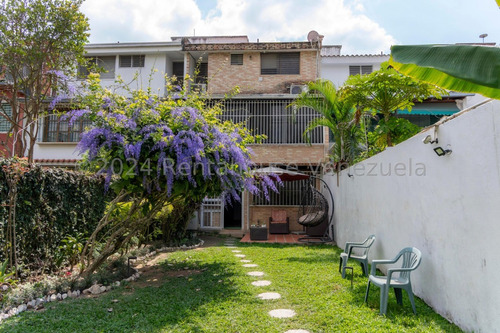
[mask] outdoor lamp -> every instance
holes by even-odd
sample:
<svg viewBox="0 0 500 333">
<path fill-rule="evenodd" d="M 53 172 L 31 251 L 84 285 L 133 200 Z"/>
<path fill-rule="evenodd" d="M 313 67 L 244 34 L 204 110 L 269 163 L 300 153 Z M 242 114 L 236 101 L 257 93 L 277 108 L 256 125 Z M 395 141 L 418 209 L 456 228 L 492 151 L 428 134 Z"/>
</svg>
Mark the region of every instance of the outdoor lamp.
<svg viewBox="0 0 500 333">
<path fill-rule="evenodd" d="M 452 150 L 447 148 L 448 149 L 443 149 L 443 148 L 439 146 L 435 148 L 434 149 L 434 150 L 438 156 L 442 156 L 451 154 L 452 152 Z"/>
</svg>

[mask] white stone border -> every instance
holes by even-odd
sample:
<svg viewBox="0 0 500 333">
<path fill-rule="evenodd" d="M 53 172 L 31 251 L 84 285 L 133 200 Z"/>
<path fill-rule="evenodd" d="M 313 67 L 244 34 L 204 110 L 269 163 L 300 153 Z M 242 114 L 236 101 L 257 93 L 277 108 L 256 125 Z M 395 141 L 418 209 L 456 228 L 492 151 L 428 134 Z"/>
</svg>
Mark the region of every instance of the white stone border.
<svg viewBox="0 0 500 333">
<path fill-rule="evenodd" d="M 0 323 L 4 320 L 12 316 L 17 315 L 27 310 L 38 308 L 45 303 L 61 301 L 67 298 L 75 298 L 81 295 L 97 295 L 111 290 L 111 289 L 119 287 L 123 282 L 130 282 L 134 281 L 140 277 L 140 273 L 134 269 L 135 273 L 129 277 L 122 280 L 113 282 L 110 286 L 104 286 L 99 284 L 95 284 L 90 287 L 82 291 L 78 290 L 72 291 L 71 290 L 65 293 L 49 294 L 43 297 L 37 298 L 16 306 L 7 308 L 5 311 L 0 312 Z M 164 247 L 153 251 L 141 257 L 138 257 L 137 260 L 145 260 L 161 252 L 174 252 L 180 250 L 186 251 L 202 246 L 205 242 L 202 240 L 197 244 L 190 246 L 183 245 L 179 247 Z"/>
</svg>

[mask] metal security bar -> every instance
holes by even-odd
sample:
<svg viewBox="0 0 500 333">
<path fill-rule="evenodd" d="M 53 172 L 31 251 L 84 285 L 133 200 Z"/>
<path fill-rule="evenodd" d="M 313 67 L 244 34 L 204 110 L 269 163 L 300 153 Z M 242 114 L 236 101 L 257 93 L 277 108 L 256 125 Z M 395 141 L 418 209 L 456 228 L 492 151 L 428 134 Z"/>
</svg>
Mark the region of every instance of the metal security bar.
<svg viewBox="0 0 500 333">
<path fill-rule="evenodd" d="M 303 196 L 310 183 L 310 180 L 301 180 L 299 181 L 287 181 L 283 182 L 283 186 L 278 187 L 279 192 L 277 193 L 270 190 L 269 195 L 269 200 L 266 199 L 262 193 L 260 196 L 253 196 L 253 205 L 264 206 L 298 206 L 302 204 Z"/>
<path fill-rule="evenodd" d="M 219 117 L 223 120 L 227 120 L 237 123 L 244 123 L 247 128 L 254 134 L 266 135 L 268 137 L 262 142 L 265 144 L 297 144 L 308 143 L 303 136 L 304 131 L 309 123 L 314 119 L 320 117 L 318 113 L 312 109 L 304 107 L 292 110 L 292 107 L 286 107 L 293 102 L 292 98 L 288 99 L 233 99 L 218 102 L 223 106 L 224 113 Z M 310 134 L 310 144 L 323 144 L 323 128 L 316 128 Z M 212 101 L 208 102 L 214 105 L 217 101 Z"/>
</svg>

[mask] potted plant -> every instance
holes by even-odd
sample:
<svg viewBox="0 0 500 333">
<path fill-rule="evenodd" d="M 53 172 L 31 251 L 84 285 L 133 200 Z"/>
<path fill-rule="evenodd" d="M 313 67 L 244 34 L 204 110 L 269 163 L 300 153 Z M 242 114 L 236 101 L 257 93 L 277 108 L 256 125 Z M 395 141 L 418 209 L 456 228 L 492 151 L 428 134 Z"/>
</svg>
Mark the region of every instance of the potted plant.
<svg viewBox="0 0 500 333">
<path fill-rule="evenodd" d="M 261 224 L 260 220 L 258 220 L 256 225 L 251 225 L 250 228 L 250 239 L 253 240 L 267 240 L 268 238 L 268 229 L 266 225 L 267 224 Z"/>
</svg>

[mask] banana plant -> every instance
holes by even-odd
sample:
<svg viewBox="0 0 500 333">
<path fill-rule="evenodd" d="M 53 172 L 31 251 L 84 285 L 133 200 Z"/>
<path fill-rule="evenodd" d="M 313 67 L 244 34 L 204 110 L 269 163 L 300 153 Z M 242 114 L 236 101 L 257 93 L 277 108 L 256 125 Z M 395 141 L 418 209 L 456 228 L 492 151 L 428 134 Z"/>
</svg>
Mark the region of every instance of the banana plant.
<svg viewBox="0 0 500 333">
<path fill-rule="evenodd" d="M 443 88 L 455 91 L 477 93 L 491 98 L 500 99 L 500 48 L 484 46 L 460 45 L 413 45 L 409 46 L 392 46 L 389 64 L 399 72 L 425 82 L 435 84 Z"/>
</svg>

